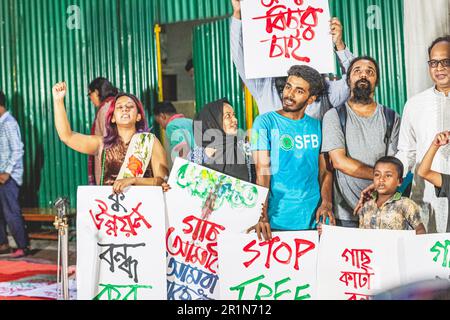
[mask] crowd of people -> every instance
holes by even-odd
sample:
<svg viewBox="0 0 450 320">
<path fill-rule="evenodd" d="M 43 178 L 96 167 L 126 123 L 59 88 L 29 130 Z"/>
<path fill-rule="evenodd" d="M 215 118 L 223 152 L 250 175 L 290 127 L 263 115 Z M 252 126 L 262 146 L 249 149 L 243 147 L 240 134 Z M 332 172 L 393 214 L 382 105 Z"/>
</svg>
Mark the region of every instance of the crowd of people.
<svg viewBox="0 0 450 320">
<path fill-rule="evenodd" d="M 241 78 L 256 100 L 260 110 L 249 135 L 239 130 L 235 110 L 226 97 L 205 105 L 195 119 L 187 119 L 169 102 L 158 103 L 153 110 L 156 122 L 165 130 L 169 147 L 168 154 L 154 134 L 150 133 L 142 104 L 134 95 L 123 93 L 104 78 L 95 79 L 88 87 L 90 99 L 97 109 L 95 121 L 90 135 L 72 132 L 65 109 L 66 82 L 57 83 L 53 88 L 55 126 L 61 141 L 74 150 L 89 155 L 89 184 L 112 186 L 115 193 L 122 193 L 129 186 L 162 186 L 165 191 L 170 189 L 166 182 L 169 174 L 168 160 L 180 157 L 239 179 L 267 187 L 269 194 L 258 223 L 252 228 L 260 239 L 271 239 L 273 231 L 320 230 L 323 223 L 349 228 L 415 230 L 417 234 L 450 232 L 450 125 L 441 119 L 450 109 L 450 35 L 439 36 L 429 47 L 429 71 L 434 86 L 408 100 L 402 116 L 375 100 L 375 91 L 382 77 L 378 62 L 370 56 L 355 57 L 343 42 L 343 26 L 337 17 L 330 20 L 330 28 L 337 56 L 344 72 L 342 79 L 331 81 L 309 66 L 292 66 L 284 78 L 246 79 L 243 52 L 242 26 L 239 0 L 231 0 L 234 12 L 230 22 L 232 58 Z M 18 191 L 22 182 L 23 166 L 23 147 L 17 122 L 6 110 L 5 95 L 0 93 L 0 249 L 2 253 L 9 250 L 6 232 L 7 225 L 18 245 L 17 256 L 24 255 L 29 244 L 18 204 Z M 410 197 L 406 197 L 398 190 L 407 172 L 415 173 Z"/>
</svg>

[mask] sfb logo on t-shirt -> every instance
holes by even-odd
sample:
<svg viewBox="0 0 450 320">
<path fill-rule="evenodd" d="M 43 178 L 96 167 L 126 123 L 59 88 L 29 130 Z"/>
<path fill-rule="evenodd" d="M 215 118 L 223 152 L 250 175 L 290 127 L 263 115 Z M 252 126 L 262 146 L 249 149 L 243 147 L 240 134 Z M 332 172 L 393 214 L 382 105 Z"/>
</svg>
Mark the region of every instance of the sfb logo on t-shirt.
<svg viewBox="0 0 450 320">
<path fill-rule="evenodd" d="M 319 138 L 317 134 L 309 135 L 298 135 L 293 138 L 290 134 L 284 134 L 280 139 L 280 144 L 281 148 L 285 151 L 290 151 L 295 148 L 299 150 L 308 149 L 315 149 L 319 148 Z"/>
</svg>

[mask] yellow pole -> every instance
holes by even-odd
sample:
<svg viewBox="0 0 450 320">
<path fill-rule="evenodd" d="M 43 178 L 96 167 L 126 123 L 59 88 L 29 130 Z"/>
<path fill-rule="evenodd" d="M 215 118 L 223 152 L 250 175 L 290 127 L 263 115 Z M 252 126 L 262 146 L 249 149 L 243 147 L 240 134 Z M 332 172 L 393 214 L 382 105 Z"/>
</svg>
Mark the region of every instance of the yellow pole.
<svg viewBox="0 0 450 320">
<path fill-rule="evenodd" d="M 154 29 L 156 40 L 157 61 L 158 79 L 158 101 L 161 102 L 164 100 L 163 87 L 163 75 L 162 71 L 161 50 L 161 41 L 160 34 L 162 30 L 159 24 L 156 24 Z"/>
<path fill-rule="evenodd" d="M 158 101 L 160 102 L 164 101 L 163 82 L 162 62 L 161 59 L 161 39 L 160 35 L 162 30 L 160 25 L 156 24 L 154 28 L 156 42 L 157 60 L 157 70 L 158 76 L 157 74 L 158 90 Z M 161 138 L 161 142 L 164 147 L 166 144 L 166 135 L 165 130 L 161 127 L 160 126 Z"/>
<path fill-rule="evenodd" d="M 246 118 L 247 130 L 249 130 L 252 128 L 253 124 L 253 98 L 250 92 L 246 86 L 245 89 L 245 98 L 246 114 Z"/>
</svg>

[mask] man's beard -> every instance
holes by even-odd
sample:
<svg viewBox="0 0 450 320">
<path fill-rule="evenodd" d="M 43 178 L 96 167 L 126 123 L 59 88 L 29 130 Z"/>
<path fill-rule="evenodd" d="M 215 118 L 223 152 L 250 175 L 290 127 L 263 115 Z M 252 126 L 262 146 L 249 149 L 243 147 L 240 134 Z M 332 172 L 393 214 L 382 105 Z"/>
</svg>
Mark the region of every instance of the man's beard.
<svg viewBox="0 0 450 320">
<path fill-rule="evenodd" d="M 306 101 L 303 103 L 298 105 L 296 109 L 290 109 L 285 107 L 283 103 L 283 111 L 289 113 L 294 113 L 299 112 L 304 109 L 307 105 L 307 101 Z"/>
<path fill-rule="evenodd" d="M 371 98 L 372 92 L 372 86 L 371 84 L 368 80 L 362 79 L 358 81 L 357 81 L 352 91 L 353 95 L 351 99 L 352 102 L 365 105 L 371 104 L 373 101 L 372 96 Z M 367 83 L 367 87 L 362 87 L 361 84 L 363 83 Z"/>
</svg>

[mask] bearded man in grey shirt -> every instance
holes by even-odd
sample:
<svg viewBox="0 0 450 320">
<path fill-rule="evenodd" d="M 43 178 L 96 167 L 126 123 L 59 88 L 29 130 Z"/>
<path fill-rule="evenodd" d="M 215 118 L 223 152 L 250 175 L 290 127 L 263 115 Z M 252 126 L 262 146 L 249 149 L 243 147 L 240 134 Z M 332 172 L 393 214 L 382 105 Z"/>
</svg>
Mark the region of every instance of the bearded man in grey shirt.
<svg viewBox="0 0 450 320">
<path fill-rule="evenodd" d="M 335 171 L 333 205 L 333 212 L 336 217 L 336 224 L 340 226 L 358 228 L 358 218 L 352 214 L 359 200 L 361 192 L 372 183 L 374 174 L 373 168 L 377 160 L 386 155 L 392 156 L 396 154 L 401 120 L 399 115 L 388 110 L 374 100 L 375 90 L 380 81 L 380 73 L 378 63 L 371 57 L 360 57 L 352 61 L 348 73 L 348 83 L 351 93 L 349 100 L 343 105 L 327 112 L 323 120 L 323 138 L 322 153 L 329 153 Z M 393 116 L 393 128 L 388 140 L 386 142 L 386 133 L 388 129 L 386 115 L 389 111 Z M 341 108 L 345 108 L 346 118 L 345 133 L 342 128 L 342 122 L 338 112 Z"/>
</svg>

